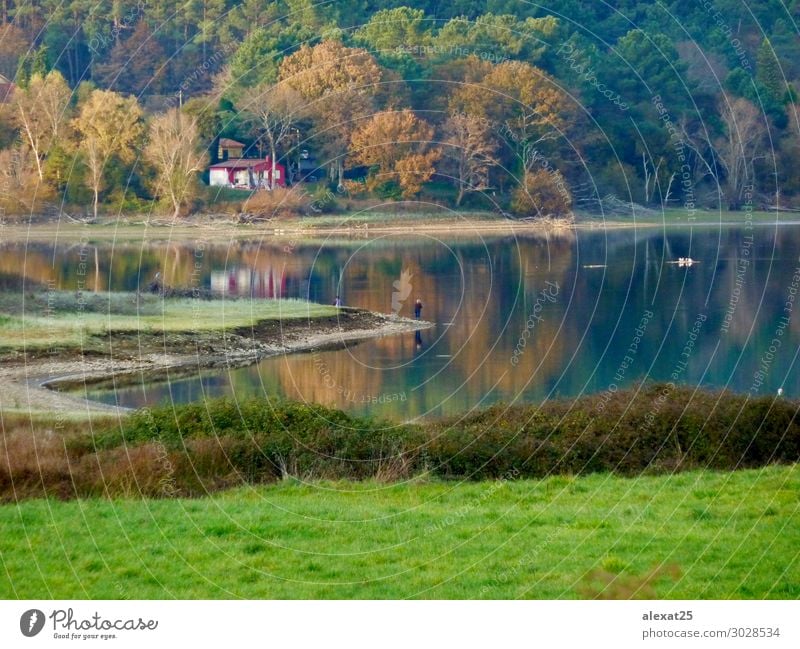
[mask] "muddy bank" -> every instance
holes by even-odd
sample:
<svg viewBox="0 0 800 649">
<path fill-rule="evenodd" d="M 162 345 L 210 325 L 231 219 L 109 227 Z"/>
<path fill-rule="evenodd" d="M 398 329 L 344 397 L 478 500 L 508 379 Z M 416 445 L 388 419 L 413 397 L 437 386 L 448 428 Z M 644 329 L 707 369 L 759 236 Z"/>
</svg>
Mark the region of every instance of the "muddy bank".
<svg viewBox="0 0 800 649">
<path fill-rule="evenodd" d="M 189 374 L 198 370 L 219 367 L 239 367 L 257 362 L 267 356 L 342 346 L 348 342 L 412 331 L 432 327 L 431 323 L 352 309 L 343 309 L 338 315 L 308 319 L 264 320 L 251 327 L 232 328 L 223 332 L 179 332 L 123 331 L 89 337 L 83 348 L 68 347 L 35 351 L 14 350 L 0 355 L 0 410 L 82 413 L 98 412 L 117 413 L 117 408 L 85 399 L 61 391 L 88 386 L 112 386 Z"/>
</svg>

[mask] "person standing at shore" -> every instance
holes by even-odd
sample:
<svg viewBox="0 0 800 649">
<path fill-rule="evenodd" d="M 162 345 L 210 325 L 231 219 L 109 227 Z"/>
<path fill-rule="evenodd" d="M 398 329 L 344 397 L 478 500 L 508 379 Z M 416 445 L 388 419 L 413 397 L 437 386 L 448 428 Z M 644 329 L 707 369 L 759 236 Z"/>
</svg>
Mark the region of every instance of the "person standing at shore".
<svg viewBox="0 0 800 649">
<path fill-rule="evenodd" d="M 417 298 L 415 302 L 414 309 L 414 313 L 415 319 L 420 319 L 423 306 L 421 299 Z"/>
</svg>

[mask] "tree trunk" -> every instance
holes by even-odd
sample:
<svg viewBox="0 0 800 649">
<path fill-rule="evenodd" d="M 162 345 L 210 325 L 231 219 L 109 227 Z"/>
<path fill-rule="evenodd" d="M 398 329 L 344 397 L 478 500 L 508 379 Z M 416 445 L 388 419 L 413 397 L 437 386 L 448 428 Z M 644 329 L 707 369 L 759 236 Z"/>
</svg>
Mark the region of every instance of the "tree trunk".
<svg viewBox="0 0 800 649">
<path fill-rule="evenodd" d="M 96 245 L 94 248 L 95 273 L 94 290 L 95 293 L 99 292 L 99 262 L 98 249 Z"/>
<path fill-rule="evenodd" d="M 43 180 L 43 172 L 39 155 L 39 150 L 35 143 L 32 133 L 28 125 L 28 121 L 24 114 L 24 110 L 20 109 L 20 113 L 24 122 L 23 127 L 36 162 L 37 170 L 40 180 Z"/>
<path fill-rule="evenodd" d="M 275 183 L 276 154 L 276 148 L 274 140 L 271 134 L 269 138 L 270 152 L 270 167 L 268 170 L 268 186 L 270 190 L 274 189 Z"/>
<path fill-rule="evenodd" d="M 34 148 L 34 157 L 36 161 L 37 169 L 40 181 L 41 180 L 43 180 L 43 172 L 40 159 L 39 158 L 38 153 Z"/>
<path fill-rule="evenodd" d="M 462 201 L 465 194 L 464 186 L 463 183 L 459 183 L 459 190 L 455 205 L 459 207 Z"/>
<path fill-rule="evenodd" d="M 93 208 L 94 218 L 97 219 L 98 215 L 98 210 L 99 192 L 98 187 L 95 183 L 94 189 L 93 187 L 94 195 Z"/>
</svg>

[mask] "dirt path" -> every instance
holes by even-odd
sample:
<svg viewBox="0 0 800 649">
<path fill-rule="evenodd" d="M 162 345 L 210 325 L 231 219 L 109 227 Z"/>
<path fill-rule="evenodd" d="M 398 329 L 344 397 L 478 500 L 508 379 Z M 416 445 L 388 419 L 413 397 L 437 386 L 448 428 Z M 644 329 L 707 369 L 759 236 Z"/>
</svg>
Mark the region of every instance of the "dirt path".
<svg viewBox="0 0 800 649">
<path fill-rule="evenodd" d="M 268 356 L 340 346 L 347 342 L 403 333 L 433 327 L 432 323 L 374 313 L 354 311 L 340 316 L 299 322 L 264 321 L 251 328 L 243 328 L 220 334 L 130 334 L 114 335 L 108 342 L 110 352 L 106 355 L 63 354 L 57 357 L 41 356 L 18 360 L 6 360 L 0 364 L 0 411 L 14 411 L 60 413 L 75 415 L 94 413 L 116 414 L 121 409 L 57 390 L 100 384 L 113 385 L 115 381 L 129 383 L 134 380 L 152 380 L 168 372 L 187 373 L 214 367 L 238 367 L 254 363 Z"/>
</svg>

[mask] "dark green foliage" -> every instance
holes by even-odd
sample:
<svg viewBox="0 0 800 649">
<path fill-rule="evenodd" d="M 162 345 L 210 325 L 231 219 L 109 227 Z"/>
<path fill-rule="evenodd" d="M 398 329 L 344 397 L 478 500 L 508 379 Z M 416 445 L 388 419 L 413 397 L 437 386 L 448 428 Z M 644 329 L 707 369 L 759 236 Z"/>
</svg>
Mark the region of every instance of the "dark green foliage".
<svg viewBox="0 0 800 649">
<path fill-rule="evenodd" d="M 41 494 L 43 481 L 46 492 L 64 497 L 115 492 L 135 479 L 141 492 L 151 496 L 196 495 L 240 484 L 269 482 L 292 476 L 307 479 L 402 480 L 419 474 L 459 480 L 485 480 L 607 473 L 631 476 L 701 469 L 733 470 L 800 461 L 800 430 L 797 401 L 706 392 L 664 385 L 647 385 L 639 391 L 584 397 L 575 401 L 552 401 L 540 406 L 495 406 L 468 416 L 416 425 L 401 425 L 355 417 L 324 406 L 268 400 L 234 401 L 228 399 L 140 410 L 116 425 L 99 429 L 91 436 L 69 436 L 65 454 L 63 444 L 38 440 L 37 451 L 44 463 L 25 469 L 22 439 L 10 442 L 10 449 L 22 444 L 0 471 L 0 493 L 4 499 Z M 13 476 L 17 496 L 9 490 Z"/>
<path fill-rule="evenodd" d="M 249 138 L 233 104 L 243 88 L 277 81 L 280 62 L 303 45 L 333 39 L 372 51 L 385 73 L 375 110 L 407 108 L 424 112 L 433 126 L 441 126 L 452 90 L 457 84 L 478 82 L 455 72 L 468 55 L 494 63 L 509 59 L 532 64 L 553 75 L 558 85 L 571 92 L 581 109 L 570 125 L 569 145 L 576 150 L 551 156 L 575 194 L 576 205 L 590 209 L 598 197 L 611 193 L 622 199 L 664 205 L 697 200 L 699 207 L 714 207 L 716 191 L 726 180 L 724 172 L 708 175 L 705 163 L 719 155 L 704 144 L 706 128 L 710 145 L 724 138 L 718 115 L 723 91 L 748 99 L 764 112 L 773 142 L 794 138 L 785 109 L 796 98 L 794 87 L 800 77 L 800 44 L 782 0 L 764 0 L 751 7 L 739 0 L 715 0 L 709 6 L 690 0 L 653 3 L 631 0 L 608 4 L 581 0 L 553 0 L 543 4 L 501 0 L 455 0 L 448 2 L 393 0 L 343 0 L 319 4 L 309 0 L 172 2 L 145 3 L 123 0 L 98 13 L 94 4 L 78 0 L 66 12 L 51 3 L 35 0 L 3 17 L 6 26 L 13 25 L 15 46 L 0 54 L 0 63 L 20 59 L 16 82 L 24 87 L 33 73 L 59 69 L 73 88 L 86 81 L 141 97 L 143 105 L 154 107 L 179 96 L 207 103 L 204 93 L 220 89 L 232 104 L 209 113 L 201 137 L 214 160 L 216 137 Z M 793 180 L 794 155 L 782 155 L 756 168 L 753 179 L 759 205 L 773 204 L 775 177 L 783 180 L 780 199 L 788 205 L 800 202 L 800 191 Z M 511 146 L 489 173 L 502 205 L 518 185 L 519 160 Z M 322 150 L 324 125 L 304 124 L 301 130 L 308 149 Z M 681 155 L 668 125 L 703 125 L 688 129 L 692 145 Z M 676 179 L 685 162 L 691 170 L 691 193 Z M 658 115 L 651 102 L 658 95 L 668 114 Z M 123 194 L 110 192 L 104 198 L 115 205 Z M 146 193 L 135 189 L 136 200 L 147 199 Z M 396 198 L 392 192 L 376 198 Z M 230 77 L 216 76 L 227 69 Z"/>
<path fill-rule="evenodd" d="M 24 54 L 19 60 L 17 71 L 14 82 L 21 87 L 26 88 L 32 76 L 37 75 L 43 77 L 47 75 L 51 68 L 48 58 L 48 53 L 46 45 Z"/>
</svg>

